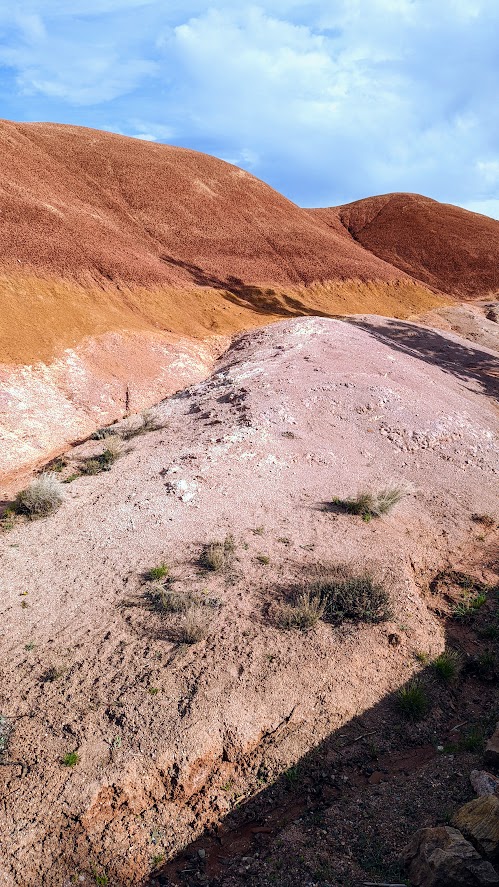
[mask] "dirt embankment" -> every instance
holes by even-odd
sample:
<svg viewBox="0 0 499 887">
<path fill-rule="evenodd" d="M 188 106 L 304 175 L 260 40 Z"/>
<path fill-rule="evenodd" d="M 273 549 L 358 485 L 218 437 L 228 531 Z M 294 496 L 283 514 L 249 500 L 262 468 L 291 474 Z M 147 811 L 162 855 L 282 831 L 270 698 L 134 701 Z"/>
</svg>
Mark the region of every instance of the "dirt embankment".
<svg viewBox="0 0 499 887">
<path fill-rule="evenodd" d="M 240 336 L 207 380 L 161 404 L 156 413 L 164 428 L 131 439 L 109 473 L 81 476 L 68 485 L 65 500 L 56 514 L 36 522 L 19 522 L 2 540 L 0 711 L 13 727 L 0 775 L 5 780 L 1 876 L 5 885 L 61 887 L 76 875 L 90 885 L 98 876 L 116 887 L 140 883 L 160 857 L 172 855 L 207 824 L 219 821 L 237 800 L 231 786 L 247 792 L 294 764 L 306 751 L 405 682 L 417 666 L 416 651 L 434 655 L 443 647 L 443 633 L 420 592 L 425 580 L 457 557 L 474 528 L 472 513 L 494 512 L 498 465 L 494 441 L 496 422 L 479 353 L 459 370 L 458 348 L 474 349 L 446 333 L 432 333 L 403 323 L 363 317 L 361 326 L 326 319 L 301 317 Z M 275 615 L 295 583 L 307 583 L 317 564 L 334 561 L 371 569 L 389 591 L 394 618 L 378 625 L 319 624 L 309 633 L 283 629 Z M 183 616 L 154 609 L 142 573 L 165 561 L 169 566 L 173 592 L 190 595 L 208 624 L 206 636 L 192 646 L 182 644 Z M 392 481 L 410 485 L 410 491 L 390 517 L 368 522 L 323 504 Z M 233 557 L 225 570 L 210 572 L 199 564 L 202 546 L 232 536 Z M 70 454 L 67 472 L 107 445 L 95 440 Z"/>
</svg>

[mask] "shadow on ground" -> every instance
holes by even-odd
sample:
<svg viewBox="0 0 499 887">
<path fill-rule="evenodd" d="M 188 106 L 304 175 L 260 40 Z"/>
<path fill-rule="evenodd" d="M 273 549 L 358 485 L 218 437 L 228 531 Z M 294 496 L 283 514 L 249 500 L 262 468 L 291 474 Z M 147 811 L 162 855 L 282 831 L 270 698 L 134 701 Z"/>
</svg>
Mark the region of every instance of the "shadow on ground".
<svg viewBox="0 0 499 887">
<path fill-rule="evenodd" d="M 423 710 L 416 712 L 414 699 L 404 711 L 400 689 L 389 694 L 375 706 L 342 726 L 278 778 L 271 770 L 275 748 L 300 727 L 291 716 L 275 731 L 264 736 L 256 752 L 234 763 L 233 775 L 219 790 L 231 811 L 184 851 L 144 882 L 147 887 L 192 887 L 201 883 L 210 887 L 304 887 L 353 887 L 363 883 L 406 883 L 399 859 L 402 848 L 417 828 L 449 823 L 454 812 L 474 795 L 469 779 L 470 770 L 481 766 L 483 746 L 499 714 L 496 689 L 499 672 L 499 590 L 490 588 L 486 603 L 466 620 L 452 615 L 452 604 L 463 591 L 447 583 L 440 588 L 440 598 L 447 596 L 449 611 L 444 624 L 447 645 L 459 654 L 458 673 L 445 681 L 434 665 L 423 660 L 416 684 L 409 680 L 404 689 L 419 688 Z M 397 634 L 387 635 L 387 644 L 403 648 L 405 626 L 399 626 Z M 436 588 L 435 606 L 442 606 Z M 350 626 L 349 630 L 361 633 L 364 629 Z M 198 810 L 206 813 L 201 801 Z"/>
<path fill-rule="evenodd" d="M 239 307 L 247 308 L 263 315 L 271 314 L 289 318 L 304 316 L 314 316 L 333 317 L 334 315 L 323 313 L 308 307 L 298 299 L 284 294 L 279 294 L 274 290 L 245 284 L 240 278 L 230 275 L 225 279 L 209 273 L 197 265 L 176 259 L 167 255 L 162 255 L 162 261 L 186 271 L 197 286 L 218 289 L 226 300 Z M 297 281 L 298 285 L 303 281 Z"/>
<path fill-rule="evenodd" d="M 490 353 L 472 345 L 467 346 L 464 341 L 457 342 L 432 329 L 394 319 L 385 319 L 377 324 L 362 318 L 350 317 L 345 320 L 363 329 L 385 344 L 397 350 L 437 366 L 467 383 L 475 383 L 473 390 L 478 386 L 487 395 L 494 397 L 499 396 L 499 360 Z"/>
</svg>

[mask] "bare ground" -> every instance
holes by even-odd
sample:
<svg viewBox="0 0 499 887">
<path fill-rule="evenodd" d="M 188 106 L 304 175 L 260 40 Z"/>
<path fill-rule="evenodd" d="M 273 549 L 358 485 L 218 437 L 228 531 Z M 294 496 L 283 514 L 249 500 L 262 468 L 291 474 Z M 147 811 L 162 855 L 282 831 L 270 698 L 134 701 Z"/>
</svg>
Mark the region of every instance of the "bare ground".
<svg viewBox="0 0 499 887">
<path fill-rule="evenodd" d="M 479 355 L 458 373 L 451 360 L 460 342 L 442 332 L 440 348 L 412 340 L 410 349 L 389 339 L 393 330 L 379 318 L 365 319 L 365 329 L 337 321 L 310 318 L 283 322 L 239 337 L 208 380 L 162 403 L 156 413 L 165 428 L 132 439 L 109 473 L 80 477 L 67 486 L 67 498 L 58 513 L 34 523 L 20 521 L 1 538 L 2 630 L 1 711 L 13 728 L 8 753 L 2 760 L 3 791 L 1 884 L 24 887 L 69 885 L 76 876 L 83 883 L 138 884 L 161 856 L 168 857 L 232 809 L 234 798 L 228 787 L 236 780 L 242 797 L 253 788 L 260 772 L 272 781 L 335 731 L 372 709 L 413 674 L 418 650 L 434 656 L 444 645 L 444 631 L 421 592 L 440 569 L 454 563 L 469 545 L 489 544 L 489 536 L 471 518 L 497 510 L 496 413 L 491 405 L 488 363 L 482 376 Z M 276 623 L 275 612 L 294 582 L 306 582 L 317 564 L 334 561 L 372 567 L 390 590 L 394 620 L 374 626 L 320 624 L 309 633 L 283 631 Z M 142 573 L 162 561 L 169 563 L 174 589 L 196 595 L 200 612 L 212 618 L 206 638 L 191 647 L 179 642 L 180 616 L 166 616 L 151 607 Z M 360 486 L 379 487 L 391 480 L 411 485 L 411 492 L 387 519 L 368 522 L 330 507 L 331 499 L 355 494 Z M 209 573 L 198 563 L 203 544 L 234 535 L 234 561 L 223 572 Z M 72 452 L 66 473 L 106 444 L 95 441 Z M 63 766 L 62 758 L 73 751 L 79 757 L 74 767 Z M 442 364 L 445 340 L 449 354 Z"/>
</svg>

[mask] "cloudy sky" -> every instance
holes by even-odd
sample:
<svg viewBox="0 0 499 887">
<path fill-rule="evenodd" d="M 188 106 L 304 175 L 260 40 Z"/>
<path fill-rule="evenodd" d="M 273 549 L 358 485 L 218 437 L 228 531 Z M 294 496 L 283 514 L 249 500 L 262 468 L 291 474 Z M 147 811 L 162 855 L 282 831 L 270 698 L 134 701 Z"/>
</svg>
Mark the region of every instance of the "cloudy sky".
<svg viewBox="0 0 499 887">
<path fill-rule="evenodd" d="M 0 117 L 26 121 L 45 120 L 83 125 L 202 150 L 244 167 L 304 206 L 332 205 L 391 191 L 418 192 L 499 218 L 499 1 L 495 0 L 274 0 L 260 3 L 229 0 L 18 0 L 0 5 Z"/>
</svg>

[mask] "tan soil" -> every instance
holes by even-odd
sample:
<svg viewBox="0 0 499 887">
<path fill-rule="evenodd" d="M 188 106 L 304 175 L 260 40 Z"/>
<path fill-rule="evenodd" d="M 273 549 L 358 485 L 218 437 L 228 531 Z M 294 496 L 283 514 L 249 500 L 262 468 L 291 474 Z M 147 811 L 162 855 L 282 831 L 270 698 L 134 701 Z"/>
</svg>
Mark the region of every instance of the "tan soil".
<svg viewBox="0 0 499 887">
<path fill-rule="evenodd" d="M 471 513 L 495 513 L 498 465 L 488 363 L 481 369 L 484 353 L 450 334 L 433 332 L 412 324 L 367 317 L 357 325 L 317 317 L 287 321 L 240 336 L 205 382 L 164 402 L 156 411 L 167 427 L 133 439 L 109 473 L 74 480 L 59 511 L 45 520 L 19 524 L 1 537 L 1 711 L 14 725 L 8 756 L 3 762 L 2 855 L 0 881 L 9 887 L 68 886 L 75 875 L 90 885 L 104 870 L 112 887 L 136 884 L 151 870 L 153 856 L 174 854 L 208 824 L 216 822 L 234 805 L 233 785 L 248 791 L 263 766 L 272 779 L 332 732 L 369 709 L 404 682 L 416 667 L 414 652 L 423 650 L 433 655 L 443 647 L 443 631 L 420 592 L 429 577 L 456 558 L 476 529 Z M 368 627 L 320 625 L 308 634 L 282 631 L 272 615 L 291 583 L 307 578 L 315 564 L 331 560 L 373 565 L 389 583 L 395 611 L 394 622 Z M 179 617 L 165 617 L 148 607 L 141 573 L 164 560 L 170 564 L 175 589 L 197 592 L 214 618 L 207 638 L 191 648 L 178 644 Z M 361 485 L 382 486 L 391 478 L 412 484 L 412 492 L 387 519 L 365 523 L 359 518 L 324 509 L 323 503 L 355 493 Z M 236 537 L 236 559 L 226 574 L 209 574 L 197 566 L 202 544 L 231 533 Z M 106 446 L 97 440 L 72 451 L 73 464 Z M 61 757 L 76 750 L 81 758 L 74 768 L 63 767 Z M 469 361 L 459 364 L 459 348 L 467 351 Z"/>
</svg>

